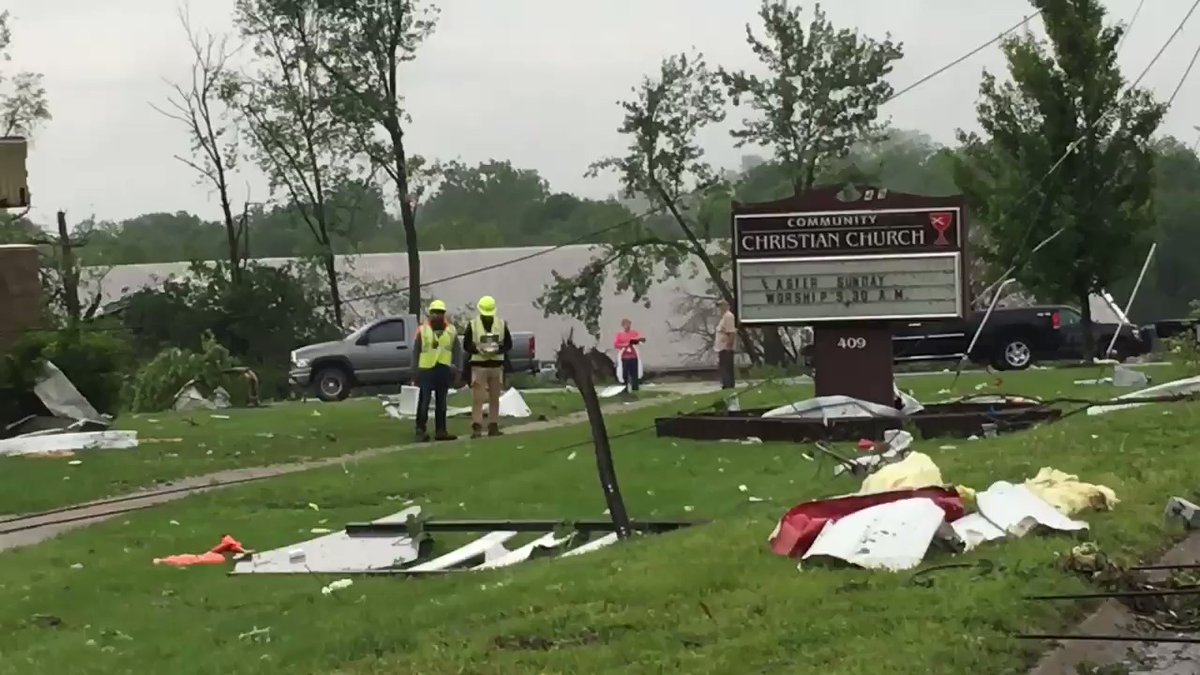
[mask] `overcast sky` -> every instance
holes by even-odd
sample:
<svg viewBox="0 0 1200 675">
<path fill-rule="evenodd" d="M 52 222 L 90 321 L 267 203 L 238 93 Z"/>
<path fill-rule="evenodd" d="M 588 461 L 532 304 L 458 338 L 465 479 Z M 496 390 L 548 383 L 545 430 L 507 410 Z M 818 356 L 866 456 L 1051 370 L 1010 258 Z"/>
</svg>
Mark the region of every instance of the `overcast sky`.
<svg viewBox="0 0 1200 675">
<path fill-rule="evenodd" d="M 759 0 L 442 0 L 439 29 L 402 75 L 413 120 L 408 136 L 410 153 L 473 162 L 495 158 L 540 171 L 554 188 L 602 198 L 614 190 L 614 180 L 583 178 L 588 163 L 625 146 L 616 131 L 621 115 L 616 103 L 666 55 L 696 46 L 715 64 L 754 69 L 757 65 L 744 42 L 744 24 L 754 21 Z M 29 169 L 35 220 L 48 224 L 57 208 L 66 208 L 72 221 L 89 216 L 114 220 L 148 212 L 186 210 L 214 219 L 219 215 L 213 197 L 172 154 L 188 152 L 185 130 L 150 107 L 169 93 L 163 78 L 178 80 L 189 75 L 190 57 L 172 0 L 9 0 L 14 38 L 10 68 L 44 72 L 54 119 L 39 132 L 31 149 Z M 836 26 L 855 26 L 872 37 L 889 33 L 903 43 L 905 54 L 891 79 L 898 89 L 973 49 L 1031 12 L 1026 0 L 839 0 L 825 4 Z M 884 111 L 897 127 L 920 129 L 941 142 L 951 142 L 956 128 L 975 128 L 974 104 L 981 70 L 1003 70 L 998 48 L 992 47 L 888 105 Z M 1128 78 L 1136 78 L 1181 20 L 1191 0 L 1148 0 L 1120 57 Z M 1142 82 L 1165 99 L 1174 88 L 1200 38 L 1198 14 Z M 1200 67 L 1169 113 L 1162 131 L 1191 140 L 1200 121 Z M 197 27 L 229 32 L 234 0 L 192 0 L 191 14 Z M 735 168 L 741 154 L 721 132 L 706 139 L 713 162 Z M 1111 19 L 1129 22 L 1139 0 L 1107 0 Z M 265 200 L 267 192 L 259 175 L 245 174 L 238 181 L 251 186 L 251 199 Z"/>
</svg>

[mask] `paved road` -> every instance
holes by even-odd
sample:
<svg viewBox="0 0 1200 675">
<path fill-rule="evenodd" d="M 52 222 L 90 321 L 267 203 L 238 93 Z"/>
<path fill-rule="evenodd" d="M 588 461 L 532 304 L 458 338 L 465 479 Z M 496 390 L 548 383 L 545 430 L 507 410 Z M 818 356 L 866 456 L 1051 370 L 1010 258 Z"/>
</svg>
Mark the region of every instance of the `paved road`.
<svg viewBox="0 0 1200 675">
<path fill-rule="evenodd" d="M 179 480 L 167 484 L 170 488 L 137 492 L 126 495 L 53 510 L 44 514 L 8 519 L 0 525 L 0 532 L 21 528 L 21 531 L 0 534 L 0 552 L 39 543 L 65 532 L 108 520 L 132 511 L 145 509 L 193 495 L 258 480 L 262 480 L 361 460 L 399 451 L 430 446 L 426 444 L 413 444 L 371 449 L 320 460 L 228 470 Z M 523 434 L 585 422 L 587 417 L 584 411 L 549 420 L 517 425 L 506 428 L 507 435 Z M 620 414 L 668 402 L 678 397 L 668 396 L 605 406 L 605 415 Z M 457 443 L 467 443 L 470 439 L 460 439 Z"/>
<path fill-rule="evenodd" d="M 1124 642 L 1086 641 L 1066 641 L 1058 648 L 1046 654 L 1028 675 L 1059 675 L 1078 672 L 1077 667 L 1082 664 L 1097 666 L 1115 665 L 1124 666 L 1130 675 L 1195 675 L 1200 672 L 1200 644 L 1143 644 Z M 1134 635 L 1144 637 L 1150 634 L 1123 605 L 1114 600 L 1109 600 L 1077 627 L 1071 634 L 1112 635 Z M 1166 553 L 1156 564 L 1165 565 L 1191 564 L 1200 559 L 1200 532 L 1189 537 Z M 1150 579 L 1162 581 L 1166 574 L 1162 572 L 1146 573 Z"/>
</svg>

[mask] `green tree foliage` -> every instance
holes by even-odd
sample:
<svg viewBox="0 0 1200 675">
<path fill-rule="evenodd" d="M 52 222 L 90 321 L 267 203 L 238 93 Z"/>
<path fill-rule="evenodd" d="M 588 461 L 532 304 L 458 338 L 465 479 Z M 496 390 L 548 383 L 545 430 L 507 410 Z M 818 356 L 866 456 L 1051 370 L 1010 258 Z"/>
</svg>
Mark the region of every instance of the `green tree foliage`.
<svg viewBox="0 0 1200 675">
<path fill-rule="evenodd" d="M 588 234 L 631 218 L 633 213 L 617 202 L 582 199 L 571 194 L 551 191 L 549 184 L 536 171 L 516 168 L 510 162 L 490 160 L 473 167 L 457 162 L 447 162 L 437 169 L 440 180 L 437 191 L 421 207 L 421 240 L 428 249 L 555 244 L 578 240 Z"/>
<path fill-rule="evenodd" d="M 132 338 L 136 355 L 143 360 L 152 358 L 168 347 L 197 352 L 202 349 L 201 336 L 209 334 L 243 364 L 255 369 L 262 380 L 264 393 L 278 395 L 286 391 L 286 373 L 290 351 L 297 347 L 338 337 L 339 332 L 320 291 L 320 273 L 314 268 L 301 265 L 267 266 L 250 262 L 244 269 L 240 284 L 231 282 L 226 262 L 209 264 L 193 263 L 187 275 L 163 280 L 160 286 L 136 291 L 121 302 L 120 318 Z"/>
<path fill-rule="evenodd" d="M 16 74 L 0 72 L 0 127 L 2 136 L 31 136 L 37 127 L 51 119 L 47 93 L 42 81 L 43 77 L 40 73 L 19 70 Z M 0 13 L 0 61 L 7 62 L 12 58 L 8 51 L 12 41 L 11 14 L 7 9 Z"/>
<path fill-rule="evenodd" d="M 52 361 L 100 413 L 116 414 L 121 407 L 124 378 L 133 362 L 130 346 L 119 327 L 106 322 L 84 328 L 77 326 L 60 329 L 30 332 L 0 356 L 0 422 L 9 423 L 40 408 L 33 397 L 32 388 L 41 379 L 45 360 Z"/>
<path fill-rule="evenodd" d="M 1119 26 L 1106 26 L 1104 5 L 1098 0 L 1034 0 L 1046 27 L 1046 41 L 1028 33 L 1006 39 L 1002 45 L 1011 80 L 1003 82 L 986 72 L 977 109 L 984 135 L 959 133 L 964 148 L 956 167 L 957 179 L 981 222 L 986 223 L 990 234 L 978 253 L 999 270 L 1017 262 L 1014 276 L 1020 284 L 1043 300 L 1076 302 L 1083 312 L 1086 339 L 1091 340 L 1089 294 L 1103 290 L 1135 271 L 1147 251 L 1153 226 L 1154 154 L 1151 139 L 1166 109 L 1145 90 L 1128 90 L 1117 63 L 1117 47 L 1124 30 Z M 1028 251 L 1061 227 L 1065 232 L 1033 256 Z"/>
<path fill-rule="evenodd" d="M 176 394 L 191 381 L 203 395 L 209 396 L 219 387 L 230 385 L 235 378 L 231 371 L 240 365 L 227 349 L 221 345 L 209 331 L 200 335 L 200 344 L 197 350 L 187 350 L 175 347 L 165 349 L 143 366 L 130 383 L 129 392 L 130 409 L 134 412 L 156 412 L 170 409 L 173 405 Z"/>
<path fill-rule="evenodd" d="M 1200 272 L 1196 265 L 1196 252 L 1200 250 L 1200 171 L 1200 158 L 1188 145 L 1168 136 L 1156 142 L 1154 207 L 1156 219 L 1154 235 L 1158 245 L 1152 266 L 1131 311 L 1132 317 L 1140 321 L 1186 317 L 1192 310 L 1192 303 L 1200 300 Z M 1135 270 L 1116 297 L 1125 297 L 1136 274 Z"/>
<path fill-rule="evenodd" d="M 346 114 L 335 92 L 333 80 L 318 58 L 337 40 L 330 31 L 328 17 L 313 3 L 288 0 L 237 0 L 234 21 L 256 56 L 253 73 L 230 78 L 223 90 L 224 99 L 242 115 L 257 164 L 267 173 L 274 194 L 282 194 L 310 231 L 319 250 L 317 256 L 323 268 L 336 323 L 343 324 L 343 307 L 333 245 L 334 218 L 329 198 L 337 186 L 367 179 L 356 140 L 369 133 L 360 117 Z"/>
<path fill-rule="evenodd" d="M 619 131 L 630 138 L 626 155 L 604 159 L 592 165 L 590 175 L 613 170 L 619 177 L 625 198 L 645 198 L 670 216 L 678 230 L 673 238 L 662 237 L 638 222 L 611 232 L 582 271 L 568 276 L 553 270 L 553 280 L 537 302 L 545 313 L 576 317 L 593 335 L 598 337 L 603 288 L 611 273 L 619 293 L 629 293 L 634 301 L 645 303 L 651 286 L 676 276 L 693 255 L 721 296 L 732 302 L 732 290 L 713 257 L 710 232 L 703 231 L 696 215 L 697 197 L 719 189 L 717 175 L 706 161 L 696 136 L 701 130 L 724 119 L 724 104 L 719 77 L 699 54 L 681 54 L 665 58 L 656 77 L 647 77 L 634 91 L 634 98 L 620 103 L 626 114 Z"/>
<path fill-rule="evenodd" d="M 767 72 L 763 77 L 745 72 L 721 71 L 735 106 L 745 102 L 751 113 L 732 134 L 740 147 L 748 144 L 771 149 L 774 161 L 787 171 L 795 195 L 807 191 L 815 184 L 822 170 L 835 161 L 844 159 L 856 148 L 881 138 L 883 127 L 878 119 L 880 106 L 892 96 L 893 88 L 885 79 L 902 55 L 901 46 L 887 38 L 881 41 L 860 35 L 856 30 L 834 28 L 818 3 L 806 28 L 801 7 L 791 5 L 787 0 L 763 0 L 759 13 L 764 34 L 760 38 L 749 25 L 746 29 L 748 44 Z"/>
<path fill-rule="evenodd" d="M 303 12 L 285 7 L 300 5 L 315 6 L 312 37 L 306 45 L 314 60 L 328 74 L 332 103 L 339 114 L 355 121 L 355 134 L 350 137 L 351 149 L 368 157 L 374 166 L 381 168 L 393 184 L 399 205 L 408 260 L 409 313 L 420 314 L 419 302 L 421 282 L 416 214 L 417 192 L 411 182 L 410 172 L 415 168 L 407 150 L 405 128 L 409 119 L 404 107 L 403 82 L 399 66 L 414 59 L 418 48 L 436 28 L 437 10 L 433 5 L 415 0 L 322 0 L 316 4 L 292 0 L 265 0 L 275 5 L 280 16 L 301 16 Z"/>
</svg>

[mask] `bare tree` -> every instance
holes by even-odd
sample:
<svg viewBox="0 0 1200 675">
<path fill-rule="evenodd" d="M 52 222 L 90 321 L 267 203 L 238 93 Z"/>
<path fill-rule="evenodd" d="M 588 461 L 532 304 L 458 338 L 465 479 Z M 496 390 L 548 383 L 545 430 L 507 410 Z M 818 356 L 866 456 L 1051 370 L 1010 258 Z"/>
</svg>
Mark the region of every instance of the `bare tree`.
<svg viewBox="0 0 1200 675">
<path fill-rule="evenodd" d="M 181 7 L 178 14 L 193 57 L 190 79 L 182 83 L 169 83 L 172 93 L 167 97 L 166 108 L 152 105 L 159 113 L 179 122 L 187 128 L 190 142 L 191 157 L 176 154 L 175 158 L 195 171 L 200 181 L 215 190 L 220 203 L 226 235 L 232 282 L 239 284 L 248 246 L 238 246 L 246 236 L 248 202 L 239 217 L 235 217 L 230 194 L 230 175 L 236 168 L 239 155 L 239 133 L 235 113 L 226 102 L 225 89 L 230 86 L 228 62 L 238 50 L 230 47 L 228 37 L 193 30 L 186 7 Z"/>
</svg>

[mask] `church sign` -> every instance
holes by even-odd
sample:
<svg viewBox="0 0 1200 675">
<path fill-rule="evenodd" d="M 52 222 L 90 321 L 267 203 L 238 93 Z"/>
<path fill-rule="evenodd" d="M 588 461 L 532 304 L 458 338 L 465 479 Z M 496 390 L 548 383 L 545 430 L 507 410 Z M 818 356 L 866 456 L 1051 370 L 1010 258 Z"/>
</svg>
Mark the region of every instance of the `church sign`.
<svg viewBox="0 0 1200 675">
<path fill-rule="evenodd" d="M 792 325 L 822 322 L 881 321 L 962 317 L 965 309 L 965 210 L 959 198 L 930 198 L 878 189 L 852 187 L 844 190 L 820 189 L 799 198 L 763 204 L 734 204 L 732 223 L 733 252 L 738 305 L 736 312 L 739 323 L 751 325 Z"/>
</svg>

